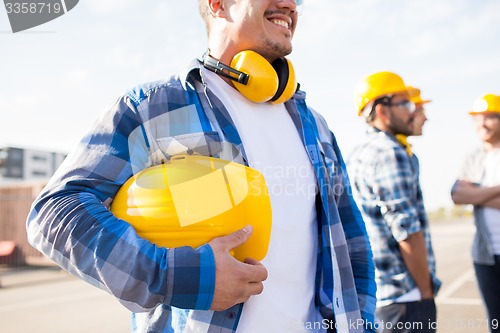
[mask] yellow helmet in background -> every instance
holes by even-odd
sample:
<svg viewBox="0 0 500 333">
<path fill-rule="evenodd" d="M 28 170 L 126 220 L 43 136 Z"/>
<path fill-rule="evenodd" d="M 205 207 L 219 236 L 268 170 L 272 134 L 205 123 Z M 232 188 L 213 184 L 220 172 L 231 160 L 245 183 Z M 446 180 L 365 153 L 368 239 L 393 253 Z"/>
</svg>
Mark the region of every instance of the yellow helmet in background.
<svg viewBox="0 0 500 333">
<path fill-rule="evenodd" d="M 118 191 L 111 206 L 111 210 L 115 216 L 124 220 L 131 224 L 140 236 L 160 246 L 171 248 L 184 246 L 199 247 L 217 237 L 226 235 L 238 230 L 249 224 L 253 226 L 253 233 L 247 242 L 234 250 L 233 256 L 242 262 L 247 256 L 261 261 L 266 255 L 270 239 L 272 216 L 270 198 L 263 175 L 256 170 L 237 163 L 204 156 L 183 155 L 173 157 L 168 163 L 148 168 L 131 177 Z"/>
<path fill-rule="evenodd" d="M 417 88 L 411 86 L 407 86 L 410 97 L 411 102 L 412 102 L 415 104 L 425 104 L 431 102 L 431 100 L 426 100 L 422 99 L 421 94 L 421 90 Z"/>
<path fill-rule="evenodd" d="M 473 115 L 484 113 L 500 113 L 500 96 L 493 94 L 485 94 L 478 98 L 474 103 L 472 109 L 468 114 Z"/>
<path fill-rule="evenodd" d="M 360 116 L 363 110 L 370 102 L 375 100 L 380 97 L 387 95 L 392 95 L 398 93 L 408 93 L 408 89 L 403 80 L 400 76 L 392 72 L 383 71 L 367 75 L 358 82 L 355 89 L 355 99 L 358 110 L 358 116 Z"/>
</svg>

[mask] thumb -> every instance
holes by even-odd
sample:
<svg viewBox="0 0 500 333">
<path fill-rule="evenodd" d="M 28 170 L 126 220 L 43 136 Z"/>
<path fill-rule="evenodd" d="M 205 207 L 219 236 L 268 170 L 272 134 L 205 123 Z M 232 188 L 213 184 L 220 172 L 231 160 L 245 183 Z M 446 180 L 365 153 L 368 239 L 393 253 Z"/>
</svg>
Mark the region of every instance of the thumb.
<svg viewBox="0 0 500 333">
<path fill-rule="evenodd" d="M 237 231 L 224 237 L 224 244 L 227 250 L 230 250 L 238 247 L 246 242 L 250 237 L 253 230 L 252 225 L 248 225 L 244 227 L 244 228 Z"/>
</svg>

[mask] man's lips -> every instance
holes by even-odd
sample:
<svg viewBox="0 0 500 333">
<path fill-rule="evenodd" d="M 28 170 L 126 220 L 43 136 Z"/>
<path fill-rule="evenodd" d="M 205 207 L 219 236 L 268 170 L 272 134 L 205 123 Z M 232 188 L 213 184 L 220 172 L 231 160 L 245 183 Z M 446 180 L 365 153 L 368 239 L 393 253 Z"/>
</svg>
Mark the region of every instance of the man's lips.
<svg viewBox="0 0 500 333">
<path fill-rule="evenodd" d="M 270 19 L 268 20 L 274 24 L 281 26 L 287 29 L 290 29 L 290 24 L 287 22 L 283 20 L 279 19 Z"/>
</svg>

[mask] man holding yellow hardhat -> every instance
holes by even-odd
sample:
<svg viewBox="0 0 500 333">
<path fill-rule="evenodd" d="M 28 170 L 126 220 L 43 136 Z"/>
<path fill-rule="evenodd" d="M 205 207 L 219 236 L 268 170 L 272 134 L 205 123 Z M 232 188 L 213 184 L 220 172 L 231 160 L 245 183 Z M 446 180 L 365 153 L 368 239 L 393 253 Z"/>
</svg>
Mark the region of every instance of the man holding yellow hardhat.
<svg viewBox="0 0 500 333">
<path fill-rule="evenodd" d="M 340 150 L 324 119 L 308 105 L 305 94 L 299 87 L 289 55 L 299 16 L 300 0 L 198 0 L 199 10 L 208 32 L 208 47 L 181 74 L 162 81 L 140 85 L 119 98 L 102 116 L 66 161 L 34 204 L 28 220 L 28 237 L 34 246 L 73 274 L 109 292 L 133 312 L 133 332 L 321 333 L 332 332 L 372 332 L 375 303 L 374 270 L 370 246 L 361 214 L 350 195 L 349 182 Z M 241 253 L 260 233 L 259 223 L 269 226 L 264 193 L 254 193 L 265 188 L 269 194 L 272 218 L 272 228 L 267 252 L 252 246 Z M 204 157 L 223 166 L 194 171 L 190 163 L 199 163 L 188 157 L 186 167 L 179 167 L 180 156 Z M 252 170 L 239 168 L 236 164 L 258 171 L 265 180 L 265 186 L 253 187 Z M 214 228 L 227 227 L 226 222 L 237 230 L 212 239 Z M 190 233 L 186 247 L 168 240 L 174 232 L 173 241 Z M 120 215 L 120 205 L 140 213 Z M 165 233 L 166 224 L 173 221 L 179 223 Z M 205 235 L 192 244 L 199 230 Z M 143 184 L 151 176 L 155 185 Z"/>
</svg>

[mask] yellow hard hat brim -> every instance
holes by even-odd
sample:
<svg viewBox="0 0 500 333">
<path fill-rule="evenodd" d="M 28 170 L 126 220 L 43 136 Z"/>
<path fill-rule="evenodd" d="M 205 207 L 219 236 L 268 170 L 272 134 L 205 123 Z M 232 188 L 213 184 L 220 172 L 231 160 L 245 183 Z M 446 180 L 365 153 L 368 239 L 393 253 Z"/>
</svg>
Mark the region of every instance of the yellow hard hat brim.
<svg viewBox="0 0 500 333">
<path fill-rule="evenodd" d="M 500 113 L 500 111 L 471 111 L 470 110 L 469 115 L 475 116 L 473 115 L 489 114 L 496 114 Z"/>
<path fill-rule="evenodd" d="M 419 104 L 422 105 L 426 104 L 431 102 L 431 100 L 415 99 L 410 99 L 410 101 L 417 105 Z"/>
</svg>

